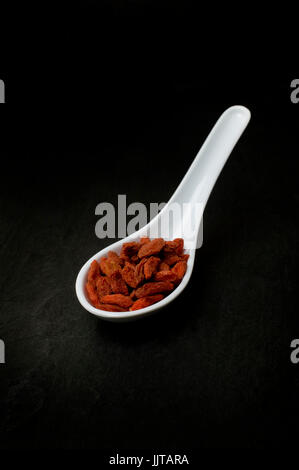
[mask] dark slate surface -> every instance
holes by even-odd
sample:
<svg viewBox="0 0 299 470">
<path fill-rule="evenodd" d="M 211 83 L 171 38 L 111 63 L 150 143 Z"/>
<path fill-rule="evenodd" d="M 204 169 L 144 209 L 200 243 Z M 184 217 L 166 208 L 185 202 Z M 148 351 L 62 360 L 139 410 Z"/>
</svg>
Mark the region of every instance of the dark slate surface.
<svg viewBox="0 0 299 470">
<path fill-rule="evenodd" d="M 9 168 L 0 175 L 0 238 L 1 299 L 0 336 L 6 344 L 6 365 L 1 365 L 0 448 L 73 448 L 122 449 L 126 448 L 269 447 L 288 445 L 294 439 L 298 413 L 299 367 L 290 363 L 290 341 L 298 336 L 297 264 L 298 202 L 298 140 L 299 106 L 290 103 L 289 78 L 277 79 L 266 92 L 259 79 L 227 78 L 219 94 L 215 93 L 219 80 L 192 74 L 174 77 L 162 59 L 154 69 L 148 70 L 147 56 L 141 55 L 135 66 L 132 54 L 130 65 L 118 80 L 113 69 L 106 68 L 105 55 L 103 65 L 87 67 L 89 55 L 80 73 L 82 99 L 73 101 L 78 85 L 72 80 L 73 70 L 66 62 L 54 89 L 49 87 L 46 101 L 44 87 L 56 75 L 43 69 L 35 83 L 27 80 L 33 99 L 30 109 L 18 105 L 21 85 L 8 76 L 7 96 L 11 98 L 11 108 L 0 109 L 3 134 L 1 156 Z M 204 216 L 204 244 L 197 254 L 192 280 L 182 295 L 165 310 L 148 319 L 128 324 L 105 323 L 88 314 L 78 303 L 74 289 L 75 278 L 84 261 L 110 242 L 95 237 L 95 206 L 102 201 L 116 202 L 118 194 L 127 194 L 128 202 L 141 201 L 145 203 L 166 201 L 180 181 L 215 121 L 224 109 L 231 104 L 244 104 L 252 110 L 252 121 L 228 162 L 213 192 Z"/>
</svg>

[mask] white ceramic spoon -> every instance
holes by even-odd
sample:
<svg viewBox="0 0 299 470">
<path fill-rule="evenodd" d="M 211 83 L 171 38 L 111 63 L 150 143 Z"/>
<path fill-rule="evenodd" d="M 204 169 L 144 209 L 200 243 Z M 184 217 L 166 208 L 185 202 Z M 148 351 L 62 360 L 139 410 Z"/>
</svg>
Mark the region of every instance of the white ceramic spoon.
<svg viewBox="0 0 299 470">
<path fill-rule="evenodd" d="M 145 226 L 131 235 L 108 246 L 89 259 L 80 270 L 76 282 L 76 293 L 79 301 L 86 310 L 99 317 L 111 321 L 126 321 L 143 317 L 153 313 L 171 302 L 183 291 L 190 279 L 193 267 L 195 254 L 195 248 L 200 246 L 199 234 L 203 211 L 217 179 L 226 161 L 250 120 L 250 111 L 242 106 L 232 106 L 225 111 L 217 121 L 174 194 L 159 214 Z M 160 237 L 167 239 L 173 239 L 177 237 L 182 237 L 186 240 L 185 234 L 188 230 L 188 243 L 185 252 L 190 255 L 187 265 L 187 271 L 182 281 L 169 295 L 159 302 L 143 309 L 125 312 L 113 312 L 103 311 L 93 307 L 88 299 L 85 288 L 87 275 L 91 262 L 95 259 L 99 261 L 102 257 L 106 256 L 109 250 L 113 250 L 119 254 L 123 243 L 130 241 L 139 241 L 140 237 L 147 236 L 151 238 Z M 179 219 L 168 217 L 174 205 L 183 206 L 183 203 L 190 210 Z M 192 230 L 190 233 L 190 220 Z"/>
</svg>

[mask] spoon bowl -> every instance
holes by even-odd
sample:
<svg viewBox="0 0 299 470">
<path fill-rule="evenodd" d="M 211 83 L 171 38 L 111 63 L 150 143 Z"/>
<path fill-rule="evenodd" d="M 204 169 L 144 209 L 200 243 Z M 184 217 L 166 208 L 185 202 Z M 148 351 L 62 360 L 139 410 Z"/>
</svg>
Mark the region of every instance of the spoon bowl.
<svg viewBox="0 0 299 470">
<path fill-rule="evenodd" d="M 185 253 L 190 255 L 187 264 L 187 270 L 180 284 L 166 297 L 159 302 L 148 307 L 139 310 L 123 312 L 110 312 L 101 310 L 94 307 L 89 300 L 85 288 L 85 283 L 86 285 L 88 271 L 91 263 L 94 259 L 98 261 L 107 255 L 110 250 L 114 251 L 119 254 L 123 243 L 130 241 L 139 241 L 140 235 L 137 237 L 124 239 L 106 247 L 86 262 L 79 272 L 76 282 L 76 292 L 79 301 L 84 308 L 91 313 L 99 317 L 107 320 L 116 322 L 123 321 L 128 321 L 148 315 L 162 308 L 175 299 L 176 296 L 180 294 L 187 284 L 192 273 L 195 254 L 195 250 L 185 250 Z"/>
<path fill-rule="evenodd" d="M 250 119 L 250 111 L 242 106 L 232 106 L 222 114 L 211 131 L 176 191 L 160 213 L 145 226 L 131 235 L 108 246 L 89 259 L 80 270 L 76 282 L 76 294 L 81 305 L 89 312 L 105 320 L 117 322 L 129 321 L 149 315 L 164 307 L 171 302 L 184 290 L 190 279 L 193 268 L 195 256 L 195 249 L 200 247 L 202 242 L 201 227 L 203 212 L 211 192 L 222 169 L 231 152 L 245 129 Z M 88 271 L 93 260 L 99 260 L 107 255 L 108 251 L 112 250 L 119 254 L 123 243 L 134 241 L 139 241 L 141 237 L 150 236 L 154 233 L 165 240 L 181 237 L 188 242 L 184 252 L 189 255 L 186 272 L 181 282 L 167 297 L 152 305 L 139 310 L 123 312 L 113 312 L 105 311 L 95 308 L 89 301 L 85 287 Z M 189 209 L 181 217 L 173 219 L 170 215 L 176 203 L 179 207 L 186 205 Z"/>
</svg>

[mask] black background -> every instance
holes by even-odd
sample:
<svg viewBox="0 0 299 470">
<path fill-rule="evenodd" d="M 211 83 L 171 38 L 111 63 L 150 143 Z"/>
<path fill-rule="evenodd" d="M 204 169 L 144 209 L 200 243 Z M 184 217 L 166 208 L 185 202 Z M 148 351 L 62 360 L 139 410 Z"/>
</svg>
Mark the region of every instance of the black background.
<svg viewBox="0 0 299 470">
<path fill-rule="evenodd" d="M 61 448 L 68 449 L 185 449 L 205 447 L 264 448 L 294 445 L 298 414 L 299 366 L 290 363 L 290 341 L 299 336 L 297 315 L 298 153 L 299 106 L 290 102 L 290 84 L 296 73 L 261 70 L 253 54 L 235 56 L 231 49 L 209 47 L 210 35 L 203 42 L 197 34 L 199 26 L 193 7 L 153 8 L 152 2 L 103 2 L 101 7 L 87 1 L 85 6 L 58 14 L 49 11 L 40 17 L 35 34 L 18 43 L 16 63 L 3 61 L 0 77 L 5 80 L 7 103 L 0 108 L 1 130 L 1 245 L 1 299 L 0 336 L 6 344 L 6 364 L 1 366 L 1 449 Z M 167 201 L 180 181 L 219 115 L 230 105 L 243 104 L 251 110 L 252 120 L 226 165 L 209 200 L 204 217 L 204 245 L 197 254 L 192 280 L 180 298 L 156 316 L 130 324 L 109 324 L 92 317 L 78 304 L 74 289 L 75 278 L 84 261 L 111 242 L 95 238 L 95 205 L 105 201 L 116 203 L 118 194 L 126 194 L 128 202 L 140 201 L 146 203 Z"/>
</svg>

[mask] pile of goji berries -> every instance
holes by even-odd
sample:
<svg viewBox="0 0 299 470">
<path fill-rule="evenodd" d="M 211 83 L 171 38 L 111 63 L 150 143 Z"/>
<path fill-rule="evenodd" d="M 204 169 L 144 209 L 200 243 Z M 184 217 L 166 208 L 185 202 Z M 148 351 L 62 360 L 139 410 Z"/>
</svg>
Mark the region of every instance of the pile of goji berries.
<svg viewBox="0 0 299 470">
<path fill-rule="evenodd" d="M 123 244 L 120 255 L 110 250 L 107 257 L 101 259 L 99 263 L 95 260 L 91 263 L 86 284 L 86 289 L 91 303 L 98 309 L 117 312 L 131 311 L 141 309 L 160 301 L 167 295 L 180 283 L 186 272 L 189 255 L 184 254 L 184 241 L 180 237 L 171 241 L 166 241 L 162 238 L 151 239 L 144 237 L 138 242 L 129 242 Z"/>
</svg>

